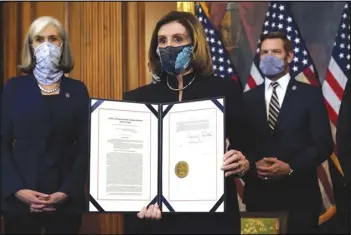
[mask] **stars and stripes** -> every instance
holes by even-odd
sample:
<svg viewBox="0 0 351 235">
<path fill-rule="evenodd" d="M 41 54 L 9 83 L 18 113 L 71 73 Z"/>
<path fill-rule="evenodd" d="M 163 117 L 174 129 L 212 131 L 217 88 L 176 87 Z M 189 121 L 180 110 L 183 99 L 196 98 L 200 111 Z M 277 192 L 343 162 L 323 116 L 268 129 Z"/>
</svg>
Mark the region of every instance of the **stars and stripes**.
<svg viewBox="0 0 351 235">
<path fill-rule="evenodd" d="M 293 46 L 294 58 L 291 64 L 290 69 L 290 73 L 292 77 L 300 81 L 301 81 L 317 85 L 318 81 L 316 74 L 314 73 L 315 69 L 308 51 L 289 10 L 285 2 L 271 2 L 268 9 L 264 23 L 263 27 L 262 34 L 266 34 L 269 32 L 282 32 L 287 35 L 287 38 L 292 41 Z M 259 70 L 259 62 L 260 52 L 259 48 L 261 43 L 259 39 L 257 49 L 253 64 L 251 68 L 250 75 L 246 84 L 245 91 L 255 87 L 260 84 L 264 82 L 264 77 Z"/>
<path fill-rule="evenodd" d="M 230 57 L 226 50 L 219 34 L 213 26 L 210 20 L 204 11 L 202 4 L 198 4 L 196 8 L 196 12 L 195 14 L 202 25 L 204 29 L 206 35 L 206 39 L 209 46 L 213 65 L 214 74 L 223 78 L 226 77 L 230 77 L 238 82 L 238 78 L 235 71 L 233 63 L 231 62 Z"/>
<path fill-rule="evenodd" d="M 210 48 L 210 52 L 212 60 L 214 74 L 219 76 L 223 78 L 226 77 L 230 77 L 236 81 L 237 81 L 241 88 L 242 86 L 239 79 L 235 71 L 234 66 L 230 59 L 229 53 L 225 49 L 224 45 L 219 34 L 213 26 L 207 14 L 208 10 L 206 4 L 203 2 L 197 4 L 195 15 L 196 15 L 203 27 L 206 35 L 206 39 Z M 244 187 L 244 181 L 238 178 L 235 178 L 235 182 L 237 190 L 237 197 L 239 202 L 239 206 L 241 211 L 246 211 L 246 206 L 242 202 Z"/>
<path fill-rule="evenodd" d="M 347 3 L 341 17 L 340 25 L 337 36 L 335 40 L 332 56 L 323 86 L 323 91 L 329 114 L 334 138 L 338 112 L 340 106 L 344 88 L 347 80 L 347 74 L 350 70 L 350 54 L 348 53 L 350 49 L 350 17 L 348 9 L 350 5 Z M 308 51 L 290 12 L 288 11 L 287 3 L 281 2 L 270 2 L 262 30 L 262 34 L 274 31 L 284 32 L 292 42 L 293 46 L 294 57 L 290 67 L 290 75 L 296 80 L 314 85 L 319 85 L 317 74 Z M 204 28 L 209 46 L 214 68 L 215 74 L 222 77 L 231 76 L 238 81 L 234 68 L 226 51 L 219 35 L 214 28 L 210 21 L 204 5 L 201 3 L 197 5 L 196 15 Z M 322 192 L 324 209 L 328 210 L 334 208 L 333 196 L 328 161 L 325 161 L 318 169 L 319 184 Z M 248 81 L 245 87 L 245 92 L 264 82 L 264 78 L 258 66 L 259 61 L 260 47 L 260 41 L 258 41 L 258 46 Z M 236 180 L 240 210 L 245 212 L 245 206 L 242 202 L 243 190 L 244 181 L 237 179 Z M 333 157 L 337 159 L 334 153 L 332 157 L 335 164 Z M 338 169 L 342 170 L 339 165 Z"/>
<path fill-rule="evenodd" d="M 263 34 L 270 32 L 283 32 L 292 43 L 294 56 L 292 63 L 290 65 L 290 74 L 293 79 L 313 85 L 320 85 L 318 77 L 311 58 L 295 22 L 288 8 L 287 2 L 270 2 L 264 23 L 262 33 Z M 329 165 L 328 161 L 324 161 L 318 168 L 319 185 L 322 193 L 324 210 L 325 212 L 333 208 L 334 202 L 331 177 L 330 176 Z M 254 61 L 251 68 L 249 78 L 244 90 L 247 91 L 263 83 L 264 77 L 259 69 L 260 45 L 260 41 L 259 39 Z"/>
<path fill-rule="evenodd" d="M 322 89 L 330 120 L 334 141 L 335 143 L 335 138 L 337 122 L 340 107 L 345 87 L 348 79 L 348 75 L 350 72 L 350 9 L 350 4 L 346 3 L 342 12 L 337 34 L 335 38 L 334 45 L 332 51 L 332 55 L 326 73 L 325 79 L 323 83 Z M 341 174 L 343 174 L 336 155 L 333 153 L 332 160 Z"/>
</svg>

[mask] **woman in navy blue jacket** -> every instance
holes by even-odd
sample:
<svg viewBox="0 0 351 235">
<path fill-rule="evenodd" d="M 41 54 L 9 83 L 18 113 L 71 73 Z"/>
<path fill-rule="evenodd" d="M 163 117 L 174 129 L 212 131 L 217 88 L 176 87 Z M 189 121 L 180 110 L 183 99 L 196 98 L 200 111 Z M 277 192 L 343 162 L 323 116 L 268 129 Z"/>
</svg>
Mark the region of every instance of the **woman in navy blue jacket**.
<svg viewBox="0 0 351 235">
<path fill-rule="evenodd" d="M 89 119 L 89 95 L 86 87 L 82 82 L 65 76 L 73 67 L 70 45 L 65 32 L 60 22 L 50 17 L 40 17 L 33 22 L 29 29 L 26 37 L 22 55 L 21 71 L 28 75 L 10 78 L 4 86 L 1 102 L 1 208 L 5 223 L 5 233 L 30 233 L 39 234 L 43 227 L 47 233 L 78 233 L 81 222 L 81 214 L 86 208 L 84 189 L 88 173 L 89 149 L 88 141 Z"/>
</svg>

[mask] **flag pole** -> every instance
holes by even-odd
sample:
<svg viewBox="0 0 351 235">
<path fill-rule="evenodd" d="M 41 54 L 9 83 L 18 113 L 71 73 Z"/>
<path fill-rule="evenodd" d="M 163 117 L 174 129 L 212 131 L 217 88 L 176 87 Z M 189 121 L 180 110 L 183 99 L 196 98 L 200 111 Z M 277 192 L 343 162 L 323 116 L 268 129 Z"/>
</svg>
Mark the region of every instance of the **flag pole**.
<svg viewBox="0 0 351 235">
<path fill-rule="evenodd" d="M 195 2 L 193 1 L 191 2 L 177 2 L 177 9 L 178 11 L 189 12 L 195 14 Z"/>
</svg>

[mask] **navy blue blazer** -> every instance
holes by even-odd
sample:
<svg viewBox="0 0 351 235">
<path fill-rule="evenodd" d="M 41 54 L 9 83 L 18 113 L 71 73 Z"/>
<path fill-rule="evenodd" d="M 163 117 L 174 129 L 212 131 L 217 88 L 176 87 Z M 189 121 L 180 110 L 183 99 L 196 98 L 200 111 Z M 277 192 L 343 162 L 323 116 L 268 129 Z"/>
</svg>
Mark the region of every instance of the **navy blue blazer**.
<svg viewBox="0 0 351 235">
<path fill-rule="evenodd" d="M 1 195 L 2 211 L 29 211 L 27 206 L 13 195 L 20 189 L 38 190 L 37 182 L 41 176 L 39 172 L 40 166 L 48 154 L 45 150 L 48 148 L 50 127 L 49 114 L 44 102 L 41 92 L 33 75 L 27 75 L 9 79 L 3 89 L 1 108 Z M 56 108 L 59 115 L 55 124 L 60 126 L 51 151 L 49 155 L 50 159 L 56 159 L 59 165 L 58 182 L 51 182 L 60 186 L 54 189 L 68 194 L 68 199 L 62 206 L 65 210 L 82 211 L 86 209 L 86 204 L 84 198 L 85 185 L 88 175 L 89 153 L 89 96 L 86 86 L 80 81 L 63 76 Z"/>
<path fill-rule="evenodd" d="M 289 83 L 287 89 L 275 129 L 273 134 L 271 134 L 268 126 L 265 99 L 265 87 L 263 83 L 254 89 L 244 93 L 244 99 L 248 113 L 248 120 L 250 123 L 252 137 L 250 151 L 252 155 L 251 159 L 258 161 L 265 157 L 276 157 L 281 160 L 288 163 L 294 171 L 291 175 L 278 180 L 262 180 L 257 177 L 257 173 L 255 168 L 251 169 L 245 178 L 246 182 L 244 196 L 244 202 L 254 207 L 265 206 L 276 210 L 285 209 L 293 209 L 310 210 L 307 208 L 313 208 L 317 210 L 321 207 L 322 199 L 318 183 L 317 168 L 321 163 L 328 159 L 333 151 L 333 143 L 328 115 L 321 89 L 322 88 L 299 82 L 292 78 Z"/>
</svg>

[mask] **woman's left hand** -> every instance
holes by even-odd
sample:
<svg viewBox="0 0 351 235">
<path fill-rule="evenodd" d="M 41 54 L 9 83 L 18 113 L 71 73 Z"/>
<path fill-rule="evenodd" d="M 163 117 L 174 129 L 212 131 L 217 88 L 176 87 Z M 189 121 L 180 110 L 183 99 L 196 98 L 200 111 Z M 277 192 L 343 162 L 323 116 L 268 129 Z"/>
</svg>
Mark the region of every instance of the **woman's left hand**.
<svg viewBox="0 0 351 235">
<path fill-rule="evenodd" d="M 68 197 L 65 193 L 61 192 L 56 192 L 54 193 L 49 196 L 48 203 L 52 205 L 57 204 L 63 203 L 67 198 Z"/>
<path fill-rule="evenodd" d="M 230 150 L 225 153 L 224 157 L 224 161 L 223 165 L 221 169 L 225 171 L 225 177 L 227 177 L 231 175 L 237 175 L 242 176 L 249 170 L 250 166 L 249 162 L 246 158 L 240 151 L 234 150 Z"/>
</svg>

